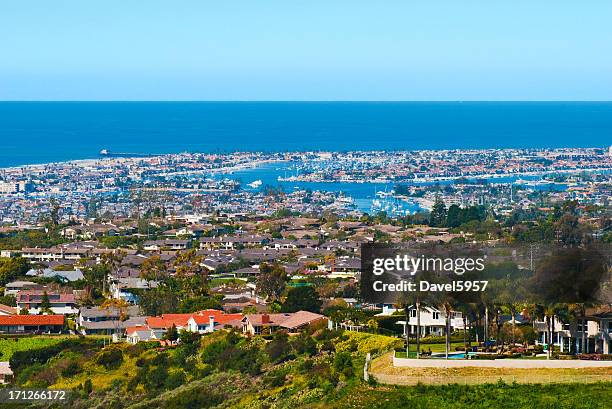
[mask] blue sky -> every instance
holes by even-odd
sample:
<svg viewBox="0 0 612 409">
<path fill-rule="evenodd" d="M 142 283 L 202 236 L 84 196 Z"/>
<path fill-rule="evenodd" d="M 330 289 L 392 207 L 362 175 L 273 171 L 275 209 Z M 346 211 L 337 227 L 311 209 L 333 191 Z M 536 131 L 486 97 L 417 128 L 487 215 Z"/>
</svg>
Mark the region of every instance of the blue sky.
<svg viewBox="0 0 612 409">
<path fill-rule="evenodd" d="M 365 1 L 319 0 L 298 1 L 246 0 L 220 1 L 124 1 L 0 0 L 0 100 L 612 100 L 612 2 L 607 0 L 583 2 L 564 0 L 512 1 L 490 0 Z"/>
</svg>

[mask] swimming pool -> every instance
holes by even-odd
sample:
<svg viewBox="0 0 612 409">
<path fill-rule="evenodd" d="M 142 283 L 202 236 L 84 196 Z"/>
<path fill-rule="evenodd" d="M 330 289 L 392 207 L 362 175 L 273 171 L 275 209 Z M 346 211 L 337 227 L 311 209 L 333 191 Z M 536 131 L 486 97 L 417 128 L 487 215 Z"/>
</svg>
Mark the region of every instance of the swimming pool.
<svg viewBox="0 0 612 409">
<path fill-rule="evenodd" d="M 465 354 L 464 352 L 460 352 L 458 353 L 449 353 L 448 358 L 451 359 L 465 359 Z M 446 357 L 447 356 L 443 353 L 439 354 L 432 355 L 432 358 L 445 359 Z M 472 357 L 476 355 L 476 353 L 474 352 L 468 352 L 468 357 Z"/>
</svg>

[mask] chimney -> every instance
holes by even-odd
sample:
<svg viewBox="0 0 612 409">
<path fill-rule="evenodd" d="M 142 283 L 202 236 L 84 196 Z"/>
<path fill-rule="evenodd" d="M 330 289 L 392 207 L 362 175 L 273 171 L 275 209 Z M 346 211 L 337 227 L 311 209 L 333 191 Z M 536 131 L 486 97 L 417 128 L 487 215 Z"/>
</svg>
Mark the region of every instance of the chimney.
<svg viewBox="0 0 612 409">
<path fill-rule="evenodd" d="M 208 332 L 214 332 L 214 316 L 210 315 L 209 318 L 209 327 Z"/>
<path fill-rule="evenodd" d="M 262 324 L 266 324 L 270 323 L 270 318 L 268 314 L 262 314 L 261 318 Z"/>
</svg>

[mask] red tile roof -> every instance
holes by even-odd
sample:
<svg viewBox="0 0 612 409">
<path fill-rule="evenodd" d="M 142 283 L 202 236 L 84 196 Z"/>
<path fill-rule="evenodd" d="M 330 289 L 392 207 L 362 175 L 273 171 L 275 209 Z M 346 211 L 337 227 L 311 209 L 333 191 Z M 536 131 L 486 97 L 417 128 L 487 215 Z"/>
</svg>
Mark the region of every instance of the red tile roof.
<svg viewBox="0 0 612 409">
<path fill-rule="evenodd" d="M 207 324 L 209 321 L 209 317 L 213 315 L 215 324 L 227 324 L 232 321 L 239 320 L 243 319 L 243 315 L 239 313 L 226 314 L 222 311 L 216 310 L 204 310 L 192 315 L 194 320 L 198 324 Z"/>
<path fill-rule="evenodd" d="M 148 331 L 149 329 L 149 327 L 145 326 L 134 326 L 132 327 L 128 327 L 126 330 L 127 335 L 131 335 L 133 333 L 137 331 Z"/>
<path fill-rule="evenodd" d="M 11 326 L 22 325 L 26 326 L 41 325 L 64 325 L 64 315 L 12 315 L 10 316 L 0 316 L 0 325 L 7 326 Z"/>
<path fill-rule="evenodd" d="M 147 317 L 146 322 L 149 327 L 153 329 L 161 329 L 159 328 L 167 329 L 171 328 L 174 324 L 175 327 L 186 327 L 188 318 L 186 320 L 180 319 L 174 319 L 164 318 L 163 315 L 160 317 L 155 316 L 153 317 Z"/>
<path fill-rule="evenodd" d="M 147 325 L 151 328 L 163 328 L 167 329 L 171 328 L 173 324 L 177 327 L 186 327 L 190 318 L 193 317 L 197 324 L 205 324 L 209 322 L 209 317 L 213 316 L 216 324 L 226 324 L 231 321 L 240 320 L 243 318 L 242 314 L 226 314 L 222 311 L 218 310 L 211 309 L 207 310 L 203 310 L 195 313 L 181 314 L 163 314 L 160 316 L 149 317 L 146 319 Z"/>
</svg>

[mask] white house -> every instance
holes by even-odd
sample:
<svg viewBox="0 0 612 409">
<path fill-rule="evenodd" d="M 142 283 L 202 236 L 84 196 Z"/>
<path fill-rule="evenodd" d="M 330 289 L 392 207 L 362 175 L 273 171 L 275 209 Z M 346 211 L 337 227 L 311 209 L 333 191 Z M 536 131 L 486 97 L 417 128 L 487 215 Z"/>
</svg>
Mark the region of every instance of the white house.
<svg viewBox="0 0 612 409">
<path fill-rule="evenodd" d="M 146 326 L 136 326 L 127 328 L 126 333 L 127 335 L 126 339 L 128 343 L 135 344 L 139 342 L 144 342 L 157 339 L 154 335 L 152 330 Z"/>
<path fill-rule="evenodd" d="M 187 325 L 187 329 L 192 332 L 206 333 L 215 331 L 215 329 L 222 328 L 227 325 L 232 325 L 238 327 L 243 327 L 241 322 L 243 315 L 239 313 L 231 314 L 225 314 L 224 312 L 216 310 L 205 310 L 191 316 L 188 320 Z"/>
<path fill-rule="evenodd" d="M 423 336 L 433 335 L 437 336 L 441 336 L 445 334 L 446 320 L 446 313 L 434 307 L 426 306 L 421 306 L 420 311 L 420 335 Z M 408 309 L 409 320 L 407 326 L 405 321 L 399 321 L 395 324 L 403 325 L 404 329 L 404 336 L 408 327 L 409 334 L 412 334 L 416 335 L 418 318 L 417 317 L 417 310 L 415 306 L 410 306 Z M 456 311 L 451 311 L 450 322 L 451 331 L 463 329 L 463 313 Z"/>
</svg>

